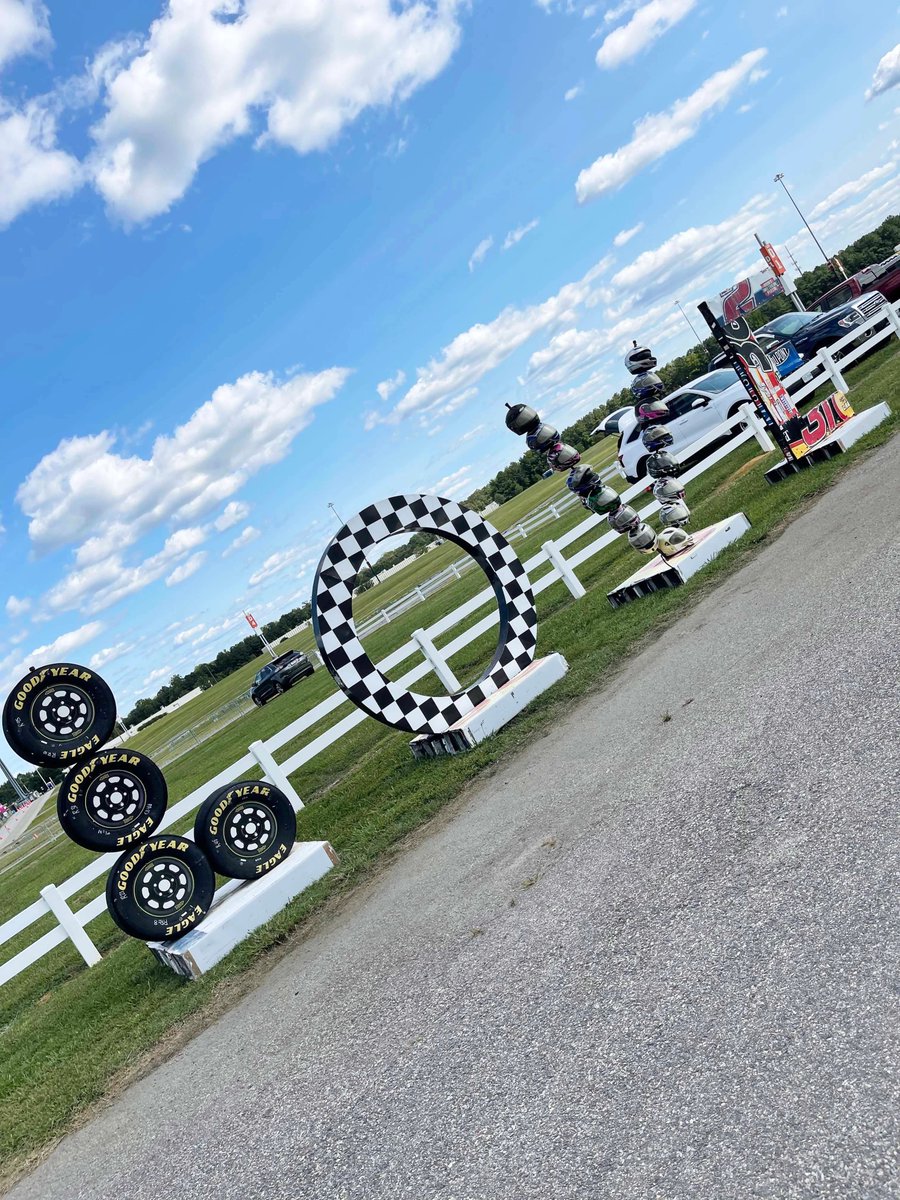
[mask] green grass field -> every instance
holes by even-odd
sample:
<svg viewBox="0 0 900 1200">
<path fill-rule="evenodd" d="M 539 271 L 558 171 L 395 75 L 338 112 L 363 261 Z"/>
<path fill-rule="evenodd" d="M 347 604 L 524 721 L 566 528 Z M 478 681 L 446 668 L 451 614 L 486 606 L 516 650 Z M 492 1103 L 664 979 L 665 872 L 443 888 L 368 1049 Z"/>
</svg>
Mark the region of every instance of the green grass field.
<svg viewBox="0 0 900 1200">
<path fill-rule="evenodd" d="M 370 872 L 400 838 L 427 820 L 488 767 L 599 686 L 623 658 L 664 629 L 702 593 L 759 547 L 815 493 L 825 488 L 870 447 L 885 442 L 900 424 L 900 359 L 892 344 L 849 372 L 854 406 L 858 411 L 881 399 L 892 401 L 895 415 L 846 454 L 770 488 L 762 470 L 776 460 L 759 456 L 756 442 L 747 443 L 688 486 L 696 528 L 743 509 L 754 523 L 751 532 L 681 590 L 657 594 L 612 612 L 605 592 L 634 570 L 638 560 L 622 538 L 578 569 L 589 595 L 575 602 L 560 581 L 538 596 L 539 651 L 560 650 L 570 662 L 570 674 L 498 735 L 466 756 L 416 764 L 409 753 L 407 736 L 366 720 L 291 777 L 307 806 L 299 815 L 298 838 L 330 840 L 341 856 L 341 865 L 255 934 L 198 984 L 188 984 L 163 970 L 140 943 L 122 937 L 105 914 L 88 928 L 105 957 L 89 972 L 66 943 L 0 989 L 0 1155 L 7 1179 L 123 1077 L 172 1030 L 197 1028 L 229 999 L 247 989 L 276 946 L 300 938 L 302 917 Z M 323 669 L 262 710 L 255 710 L 167 768 L 171 799 L 176 801 L 242 755 L 252 740 L 266 738 L 333 692 L 331 677 Z M 46 882 L 60 882 L 91 859 L 91 855 L 63 839 L 0 880 L 0 922 L 30 903 Z M 375 662 L 407 640 L 412 630 L 431 623 L 485 586 L 480 572 L 471 572 L 368 638 L 365 646 Z M 202 705 L 207 713 L 247 687 L 257 667 L 249 665 L 148 730 L 133 743 L 147 752 L 196 719 Z M 430 552 L 381 585 L 402 594 L 460 553 L 452 546 Z M 560 490 L 559 478 L 540 482 L 491 517 L 503 529 Z M 472 679 L 490 657 L 495 637 L 487 633 L 450 661 L 460 680 Z M 515 546 L 523 559 L 585 518 L 578 506 Z M 345 705 L 277 754 L 284 758 L 350 711 Z M 52 926 L 49 917 L 2 949 L 4 960 Z M 360 598 L 358 618 L 380 606 L 377 587 Z M 615 449 L 609 440 L 586 457 L 603 466 Z M 100 879 L 72 902 L 77 907 L 102 891 Z M 313 647 L 308 629 L 294 640 L 305 649 Z M 428 679 L 417 690 L 439 690 L 436 680 Z"/>
</svg>

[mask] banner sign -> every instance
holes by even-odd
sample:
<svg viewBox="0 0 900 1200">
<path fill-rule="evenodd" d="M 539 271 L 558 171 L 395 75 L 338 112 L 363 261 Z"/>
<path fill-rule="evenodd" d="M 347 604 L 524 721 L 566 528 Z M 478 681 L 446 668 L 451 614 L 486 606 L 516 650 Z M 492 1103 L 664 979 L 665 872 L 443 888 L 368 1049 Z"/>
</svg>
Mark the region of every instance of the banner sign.
<svg viewBox="0 0 900 1200">
<path fill-rule="evenodd" d="M 759 307 L 774 297 L 784 294 L 784 289 L 780 276 L 784 269 L 779 259 L 780 273 L 769 266 L 760 268 L 720 293 L 718 297 L 708 302 L 717 317 L 721 317 L 726 322 L 733 321 Z"/>
<path fill-rule="evenodd" d="M 786 270 L 779 256 L 771 243 L 766 242 L 761 244 L 760 249 L 761 254 L 774 274 L 780 277 L 786 274 Z"/>
<path fill-rule="evenodd" d="M 794 458 L 801 458 L 834 432 L 838 426 L 855 414 L 844 393 L 836 391 L 814 407 L 801 419 L 800 438 L 789 445 Z"/>
<path fill-rule="evenodd" d="M 259 627 L 252 613 L 246 612 L 244 614 L 251 628 L 255 630 Z"/>
</svg>

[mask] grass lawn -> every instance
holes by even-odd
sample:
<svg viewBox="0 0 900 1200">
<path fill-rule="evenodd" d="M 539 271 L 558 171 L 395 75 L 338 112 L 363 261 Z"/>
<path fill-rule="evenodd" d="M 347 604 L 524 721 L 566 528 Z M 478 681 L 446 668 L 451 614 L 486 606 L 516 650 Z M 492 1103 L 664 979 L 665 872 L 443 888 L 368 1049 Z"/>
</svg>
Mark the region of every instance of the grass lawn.
<svg viewBox="0 0 900 1200">
<path fill-rule="evenodd" d="M 849 452 L 772 488 L 764 482 L 763 470 L 777 460 L 760 456 L 755 442 L 747 443 L 688 486 L 695 529 L 742 509 L 754 528 L 684 588 L 657 594 L 613 612 L 605 594 L 640 562 L 622 538 L 578 569 L 589 595 L 575 602 L 560 581 L 538 596 L 540 652 L 561 651 L 570 663 L 570 674 L 495 737 L 465 756 L 419 763 L 410 756 L 407 737 L 368 719 L 294 774 L 291 780 L 308 805 L 299 815 L 298 838 L 330 840 L 341 856 L 340 866 L 283 911 L 198 983 L 188 984 L 162 969 L 140 943 L 122 937 L 105 914 L 88 928 L 105 959 L 89 972 L 66 943 L 0 989 L 0 1181 L 7 1180 L 101 1096 L 119 1084 L 169 1034 L 195 1030 L 248 988 L 278 946 L 302 937 L 301 918 L 372 871 L 402 836 L 423 823 L 494 762 L 571 708 L 573 702 L 599 687 L 624 657 L 670 626 L 673 619 L 763 543 L 812 496 L 822 490 L 870 448 L 886 441 L 900 425 L 900 357 L 892 344 L 849 372 L 856 411 L 887 398 L 895 414 Z M 167 768 L 170 795 L 176 800 L 243 754 L 250 741 L 268 736 L 333 692 L 334 684 L 324 669 L 265 709 L 255 710 Z M 34 899 L 45 882 L 63 880 L 92 857 L 63 838 L 0 880 L 0 920 L 5 920 Z M 412 629 L 429 624 L 484 586 L 480 572 L 471 572 L 366 640 L 367 649 L 376 661 L 407 640 Z M 559 478 L 537 484 L 492 517 L 503 528 L 560 490 Z M 455 547 L 441 547 L 384 582 L 406 590 L 444 565 L 438 556 L 459 557 Z M 491 655 L 496 634 L 486 634 L 452 659 L 458 678 L 471 680 Z M 516 546 L 523 559 L 585 517 L 580 506 Z M 246 687 L 255 669 L 251 664 L 197 699 L 214 707 Z M 348 712 L 346 705 L 278 752 L 282 759 Z M 2 949 L 5 959 L 52 925 L 49 918 Z M 172 716 L 168 737 L 190 720 L 188 707 Z M 607 441 L 586 456 L 595 463 L 615 450 Z M 100 879 L 75 900 L 75 907 L 102 891 Z M 134 744 L 147 749 L 156 725 Z M 436 680 L 424 680 L 417 690 L 439 690 Z M 309 630 L 295 640 L 310 649 Z"/>
</svg>

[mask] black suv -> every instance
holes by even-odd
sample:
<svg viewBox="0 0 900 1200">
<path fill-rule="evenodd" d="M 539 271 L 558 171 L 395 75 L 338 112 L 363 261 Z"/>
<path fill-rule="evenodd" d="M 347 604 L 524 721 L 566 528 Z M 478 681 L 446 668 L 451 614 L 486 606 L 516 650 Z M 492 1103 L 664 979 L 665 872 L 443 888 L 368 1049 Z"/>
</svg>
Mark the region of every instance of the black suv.
<svg viewBox="0 0 900 1200">
<path fill-rule="evenodd" d="M 258 672 L 250 689 L 250 696 L 254 704 L 261 707 L 268 701 L 288 690 L 295 682 L 314 673 L 313 664 L 305 653 L 295 650 L 280 655 Z"/>
</svg>

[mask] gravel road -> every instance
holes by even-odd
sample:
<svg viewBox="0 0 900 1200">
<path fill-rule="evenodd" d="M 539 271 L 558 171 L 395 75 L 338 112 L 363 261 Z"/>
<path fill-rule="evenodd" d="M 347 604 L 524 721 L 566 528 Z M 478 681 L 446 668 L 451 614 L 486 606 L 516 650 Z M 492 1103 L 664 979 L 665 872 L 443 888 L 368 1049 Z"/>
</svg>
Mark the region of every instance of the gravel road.
<svg viewBox="0 0 900 1200">
<path fill-rule="evenodd" d="M 707 597 L 622 676 L 500 769 L 265 977 L 256 992 L 74 1136 L 10 1193 L 11 1200 L 632 1200 L 879 1200 L 900 1194 L 897 856 L 900 503 L 896 440 L 851 473 L 756 558 Z"/>
</svg>

